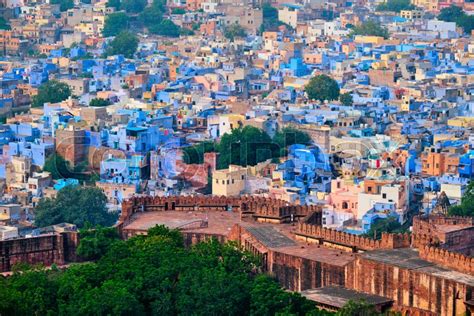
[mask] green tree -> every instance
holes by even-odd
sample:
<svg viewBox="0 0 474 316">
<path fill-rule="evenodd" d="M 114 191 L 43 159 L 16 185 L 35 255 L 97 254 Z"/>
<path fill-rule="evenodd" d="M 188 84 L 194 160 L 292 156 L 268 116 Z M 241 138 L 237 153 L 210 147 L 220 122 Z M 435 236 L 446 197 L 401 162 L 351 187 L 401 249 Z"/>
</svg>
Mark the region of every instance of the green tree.
<svg viewBox="0 0 474 316">
<path fill-rule="evenodd" d="M 443 8 L 440 12 L 440 13 L 437 18 L 440 20 L 448 22 L 456 22 L 460 20 L 464 15 L 465 14 L 461 7 L 454 5 L 449 6 L 451 7 Z"/>
<path fill-rule="evenodd" d="M 119 55 L 119 54 L 123 55 L 127 58 L 133 58 L 134 55 L 138 47 L 139 40 L 133 33 L 126 31 L 122 31 L 111 41 L 107 50 L 107 55 Z"/>
<path fill-rule="evenodd" d="M 305 87 L 305 91 L 309 99 L 314 100 L 318 100 L 322 102 L 326 100 L 330 101 L 335 100 L 339 97 L 340 91 L 338 83 L 333 79 L 326 75 L 322 74 L 314 77 L 310 79 L 309 83 Z"/>
<path fill-rule="evenodd" d="M 262 11 L 263 19 L 272 19 L 270 20 L 278 19 L 278 10 L 269 3 L 264 3 L 262 6 Z"/>
<path fill-rule="evenodd" d="M 398 13 L 403 10 L 413 10 L 417 8 L 412 4 L 411 4 L 410 0 L 386 0 L 388 1 L 382 3 L 377 6 L 377 11 L 387 11 L 396 12 Z"/>
<path fill-rule="evenodd" d="M 219 154 L 218 165 L 219 169 L 227 168 L 231 164 L 246 166 L 250 165 L 253 166 L 262 161 L 272 158 L 275 147 L 270 137 L 263 131 L 257 128 L 250 126 L 246 126 L 243 128 L 234 128 L 231 133 L 227 133 L 223 135 L 220 142 L 217 147 Z"/>
<path fill-rule="evenodd" d="M 251 296 L 250 315 L 310 315 L 329 315 L 331 314 L 321 311 L 315 310 L 314 305 L 299 294 L 285 291 L 277 282 L 266 275 L 260 275 L 255 278 L 250 291 Z"/>
<path fill-rule="evenodd" d="M 126 13 L 121 12 L 117 12 L 119 13 L 113 13 L 106 16 L 105 20 L 105 24 L 102 33 L 104 37 L 108 37 L 115 36 L 121 32 L 128 29 L 129 23 L 129 18 Z"/>
<path fill-rule="evenodd" d="M 340 101 L 342 105 L 347 106 L 352 106 L 353 104 L 353 98 L 351 94 L 349 93 L 344 93 L 339 96 L 339 101 Z"/>
<path fill-rule="evenodd" d="M 121 4 L 120 0 L 108 0 L 107 4 L 105 5 L 108 7 L 112 7 L 116 9 L 117 10 L 121 9 L 120 8 L 120 2 Z"/>
<path fill-rule="evenodd" d="M 63 101 L 67 99 L 71 96 L 71 90 L 68 84 L 55 80 L 51 80 L 42 84 L 38 89 L 38 94 L 32 97 L 32 107 L 43 107 L 44 103 L 57 103 Z"/>
<path fill-rule="evenodd" d="M 102 107 L 110 105 L 112 103 L 109 100 L 100 98 L 95 98 L 90 101 L 89 106 L 96 107 Z"/>
<path fill-rule="evenodd" d="M 387 29 L 383 27 L 378 23 L 372 20 L 369 20 L 365 22 L 358 26 L 354 26 L 351 31 L 350 36 L 362 35 L 365 36 L 378 36 L 382 37 L 386 39 L 389 37 L 389 33 Z"/>
<path fill-rule="evenodd" d="M 167 19 L 163 19 L 159 24 L 156 24 L 150 27 L 149 26 L 149 31 L 154 34 L 170 37 L 179 37 L 180 33 L 180 27 L 175 24 L 171 20 Z"/>
<path fill-rule="evenodd" d="M 105 228 L 99 227 L 95 229 L 90 228 L 80 231 L 80 243 L 77 249 L 77 254 L 82 258 L 86 260 L 97 260 L 101 258 L 111 247 L 113 243 L 118 242 L 119 238 L 116 228 Z"/>
<path fill-rule="evenodd" d="M 163 12 L 160 6 L 156 5 L 153 5 L 153 6 L 149 8 L 141 13 L 139 18 L 145 26 L 149 28 L 158 25 L 162 22 L 163 18 Z"/>
<path fill-rule="evenodd" d="M 443 21 L 450 22 L 456 22 L 457 26 L 463 28 L 464 32 L 470 34 L 474 28 L 474 16 L 466 14 L 460 7 L 455 5 L 451 5 L 450 7 L 444 8 L 441 10 L 439 16 L 438 14 L 438 19 Z"/>
<path fill-rule="evenodd" d="M 173 14 L 181 15 L 186 13 L 186 10 L 182 8 L 173 8 L 171 12 Z"/>
<path fill-rule="evenodd" d="M 406 231 L 405 230 L 402 226 L 398 221 L 398 220 L 392 217 L 388 217 L 384 219 L 376 219 L 374 223 L 373 222 L 370 229 L 365 235 L 365 236 L 371 238 L 380 239 L 383 232 L 392 233 L 403 233 Z"/>
<path fill-rule="evenodd" d="M 260 32 L 269 31 L 275 31 L 279 29 L 277 28 L 283 25 L 290 29 L 292 28 L 288 25 L 282 22 L 278 19 L 278 10 L 270 4 L 266 3 L 262 5 L 263 22 L 260 28 Z"/>
<path fill-rule="evenodd" d="M 237 37 L 246 37 L 247 35 L 245 29 L 238 24 L 231 24 L 233 25 L 226 26 L 224 29 L 224 36 L 231 41 L 235 41 L 233 40 Z"/>
<path fill-rule="evenodd" d="M 448 210 L 448 215 L 453 216 L 467 216 L 474 217 L 474 181 L 471 181 L 462 197 L 461 202 L 459 205 L 455 205 L 451 206 Z"/>
<path fill-rule="evenodd" d="M 310 145 L 312 142 L 311 137 L 307 133 L 295 128 L 291 127 L 286 127 L 276 133 L 272 141 L 277 145 L 276 150 L 277 148 L 278 152 L 274 152 L 274 157 L 282 157 L 287 155 L 287 147 L 295 144 Z"/>
<path fill-rule="evenodd" d="M 120 6 L 120 8 L 124 10 L 129 13 L 141 13 L 145 8 L 147 4 L 147 0 L 122 0 Z"/>
<path fill-rule="evenodd" d="M 376 312 L 375 308 L 373 305 L 369 304 L 363 300 L 356 301 L 352 300 L 351 300 L 345 304 L 337 313 L 336 315 L 339 316 L 375 316 L 380 315 L 380 314 Z"/>
<path fill-rule="evenodd" d="M 73 168 L 70 166 L 69 162 L 64 159 L 61 155 L 55 153 L 55 154 L 50 155 L 46 160 L 44 165 L 43 170 L 48 172 L 51 173 L 52 178 L 56 180 L 70 177 L 72 173 Z"/>
<path fill-rule="evenodd" d="M 150 230 L 147 236 L 136 236 L 125 241 L 108 238 L 111 242 L 100 249 L 98 261 L 69 266 L 65 271 L 36 269 L 26 269 L 7 279 L 0 279 L 0 313 L 10 315 L 179 315 L 326 315 L 327 313 L 314 309 L 313 304 L 298 294 L 286 292 L 271 278 L 257 274 L 259 262 L 252 254 L 240 250 L 235 243 L 227 243 L 223 244 L 214 239 L 191 247 L 184 247 L 181 233 L 176 230 L 170 230 L 161 225 Z M 95 239 L 102 233 L 97 230 L 84 238 Z M 92 248 L 95 255 L 95 248 L 93 244 Z"/>
<path fill-rule="evenodd" d="M 187 164 L 202 164 L 204 160 L 204 153 L 213 152 L 216 150 L 216 145 L 212 142 L 207 141 L 196 145 L 188 147 L 183 148 L 183 161 Z"/>
<path fill-rule="evenodd" d="M 3 30 L 9 30 L 11 29 L 10 25 L 7 20 L 4 19 L 6 18 L 0 17 L 0 29 Z"/>
<path fill-rule="evenodd" d="M 64 222 L 74 224 L 81 228 L 88 223 L 94 226 L 98 225 L 105 226 L 111 226 L 116 220 L 117 214 L 109 213 L 106 206 L 107 198 L 101 189 L 93 187 L 67 186 L 58 192 L 56 197 L 52 198 L 44 198 L 40 200 L 35 210 L 35 226 L 42 227 L 62 223 Z"/>
<path fill-rule="evenodd" d="M 74 6 L 74 1 L 72 0 L 51 0 L 50 3 L 53 4 L 59 4 L 60 6 L 60 11 L 63 12 L 73 8 Z"/>
</svg>

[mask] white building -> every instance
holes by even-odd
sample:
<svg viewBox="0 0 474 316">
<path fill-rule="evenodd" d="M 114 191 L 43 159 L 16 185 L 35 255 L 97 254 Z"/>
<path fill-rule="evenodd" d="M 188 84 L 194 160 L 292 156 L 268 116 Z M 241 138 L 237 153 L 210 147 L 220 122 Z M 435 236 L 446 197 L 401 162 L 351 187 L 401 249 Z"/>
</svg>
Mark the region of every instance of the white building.
<svg viewBox="0 0 474 316">
<path fill-rule="evenodd" d="M 5 226 L 0 226 L 0 241 L 1 241 L 9 239 L 16 238 L 19 236 L 18 233 L 18 229 L 17 227 Z"/>
</svg>

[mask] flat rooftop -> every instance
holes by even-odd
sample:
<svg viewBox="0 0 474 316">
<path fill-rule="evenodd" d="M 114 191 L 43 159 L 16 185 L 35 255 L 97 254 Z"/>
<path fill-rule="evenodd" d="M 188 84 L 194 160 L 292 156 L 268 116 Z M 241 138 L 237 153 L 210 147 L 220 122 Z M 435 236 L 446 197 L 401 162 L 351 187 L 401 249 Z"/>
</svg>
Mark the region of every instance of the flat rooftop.
<svg viewBox="0 0 474 316">
<path fill-rule="evenodd" d="M 430 262 L 420 258 L 416 249 L 408 248 L 402 248 L 404 249 L 382 250 L 371 251 L 360 254 L 363 258 L 374 261 L 391 265 L 410 270 L 416 270 L 420 272 L 450 280 L 463 283 L 470 286 L 474 286 L 474 276 L 449 269 L 440 266 L 435 263 Z"/>
<path fill-rule="evenodd" d="M 263 226 L 255 225 L 250 226 L 246 225 L 243 225 L 248 232 L 249 232 L 264 245 L 269 248 L 278 248 L 288 246 L 295 246 L 297 243 L 277 230 L 273 227 L 268 225 Z"/>
<path fill-rule="evenodd" d="M 192 211 L 188 212 L 178 211 L 157 211 L 155 212 L 146 212 L 134 214 L 130 223 L 122 228 L 125 230 L 134 230 L 144 232 L 157 225 L 164 225 L 169 228 L 174 229 L 180 229 L 186 232 L 193 232 L 227 236 L 235 224 L 239 224 L 257 239 L 262 244 L 266 247 L 275 251 L 297 257 L 301 257 L 310 260 L 330 264 L 330 265 L 343 267 L 351 262 L 355 259 L 355 254 L 318 245 L 310 244 L 295 240 L 293 232 L 297 226 L 290 224 L 281 224 L 275 225 L 264 223 L 242 221 L 239 214 L 231 212 L 220 212 L 214 211 L 204 212 Z M 199 227 L 199 222 L 207 219 L 208 223 L 208 227 Z"/>
<path fill-rule="evenodd" d="M 122 228 L 125 230 L 130 230 L 145 231 L 157 225 L 163 225 L 174 230 L 180 228 L 184 231 L 191 232 L 198 232 L 212 234 L 227 235 L 230 231 L 234 224 L 241 222 L 239 214 L 231 212 L 219 212 L 213 211 L 205 212 L 189 211 L 191 212 L 175 211 L 167 211 L 147 212 L 133 214 L 132 222 Z M 204 220 L 208 220 L 208 227 L 203 227 L 187 228 L 185 227 Z"/>
<path fill-rule="evenodd" d="M 328 264 L 334 266 L 343 267 L 355 260 L 355 254 L 353 253 L 326 247 L 318 245 L 302 243 L 299 243 L 294 246 L 284 247 L 274 249 L 281 253 L 282 253 L 314 261 Z"/>
<path fill-rule="evenodd" d="M 320 288 L 307 290 L 301 292 L 301 295 L 312 301 L 323 304 L 331 306 L 338 308 L 342 308 L 348 301 L 353 300 L 363 300 L 372 305 L 382 305 L 389 304 L 393 302 L 391 299 L 376 295 L 367 294 L 353 290 L 335 286 L 329 286 Z"/>
</svg>

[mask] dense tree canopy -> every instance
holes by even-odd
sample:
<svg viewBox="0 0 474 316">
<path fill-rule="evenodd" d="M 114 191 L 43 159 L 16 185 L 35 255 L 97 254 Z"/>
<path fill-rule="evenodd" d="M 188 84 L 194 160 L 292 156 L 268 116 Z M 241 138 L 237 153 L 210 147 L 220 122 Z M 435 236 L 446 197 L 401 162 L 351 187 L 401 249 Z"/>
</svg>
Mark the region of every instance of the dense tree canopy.
<svg viewBox="0 0 474 316">
<path fill-rule="evenodd" d="M 95 262 L 74 265 L 63 271 L 53 269 L 49 271 L 33 269 L 25 270 L 6 279 L 0 279 L 0 313 L 7 315 L 198 315 L 327 315 L 330 313 L 316 310 L 313 304 L 298 294 L 286 292 L 272 278 L 257 273 L 258 262 L 251 254 L 241 251 L 233 244 L 221 244 L 214 240 L 199 244 L 191 248 L 184 248 L 181 233 L 161 227 L 150 230 L 148 237 L 138 236 L 125 241 L 117 241 L 113 235 L 104 254 Z M 87 239 L 87 244 L 93 244 L 94 232 Z"/>
<path fill-rule="evenodd" d="M 119 242 L 119 236 L 116 228 L 112 227 L 104 228 L 91 229 L 88 227 L 85 229 L 80 231 L 80 243 L 77 249 L 77 253 L 82 259 L 87 260 L 97 260 L 107 253 L 114 243 Z"/>
<path fill-rule="evenodd" d="M 120 10 L 120 6 L 121 2 L 120 0 L 108 0 L 107 4 L 105 5 L 108 7 L 112 7 L 116 9 L 116 10 Z"/>
<path fill-rule="evenodd" d="M 129 13 L 141 13 L 145 8 L 147 4 L 147 0 L 121 0 L 120 7 L 122 9 Z"/>
<path fill-rule="evenodd" d="M 313 77 L 305 87 L 305 91 L 307 94 L 309 99 L 314 100 L 318 100 L 322 102 L 326 100 L 330 101 L 335 100 L 339 97 L 340 91 L 338 83 L 333 79 L 327 75 L 321 74 Z"/>
<path fill-rule="evenodd" d="M 468 186 L 463 196 L 462 195 L 461 203 L 458 205 L 451 206 L 448 210 L 448 214 L 451 216 L 467 216 L 474 217 L 474 181 L 471 181 Z"/>
<path fill-rule="evenodd" d="M 372 305 L 363 300 L 357 301 L 351 300 L 344 306 L 338 311 L 337 315 L 340 316 L 372 316 L 383 315 L 376 311 L 375 306 Z"/>
<path fill-rule="evenodd" d="M 186 13 L 186 10 L 182 8 L 173 8 L 171 13 L 174 14 L 181 15 Z"/>
<path fill-rule="evenodd" d="M 4 19 L 6 18 L 0 17 L 0 29 L 3 30 L 10 30 L 11 28 L 11 27 L 7 20 Z"/>
<path fill-rule="evenodd" d="M 270 4 L 266 3 L 262 5 L 263 22 L 260 28 L 260 32 L 267 31 L 277 31 L 279 26 L 284 25 L 289 28 L 291 27 L 282 22 L 278 19 L 278 10 Z"/>
<path fill-rule="evenodd" d="M 307 133 L 291 127 L 284 128 L 276 133 L 273 139 L 265 132 L 257 128 L 250 126 L 245 127 L 232 130 L 232 132 L 223 135 L 220 143 L 204 142 L 194 146 L 187 147 L 183 149 L 183 161 L 188 164 L 198 164 L 203 163 L 203 159 L 204 153 L 211 152 L 215 152 L 219 153 L 218 164 L 218 168 L 226 168 L 231 164 L 244 166 L 253 165 L 271 158 L 278 158 L 286 155 L 288 146 L 295 144 L 311 145 L 311 137 Z"/>
<path fill-rule="evenodd" d="M 417 8 L 412 4 L 411 4 L 410 0 L 388 0 L 388 1 L 381 3 L 377 6 L 377 10 L 380 11 L 390 11 L 399 13 L 400 11 L 405 10 L 412 10 Z"/>
<path fill-rule="evenodd" d="M 339 96 L 339 100 L 341 103 L 342 104 L 346 106 L 352 106 L 353 104 L 353 98 L 351 94 L 349 93 L 344 93 Z"/>
<path fill-rule="evenodd" d="M 272 158 L 275 147 L 270 137 L 263 131 L 257 128 L 250 126 L 246 126 L 243 128 L 239 128 L 233 129 L 231 133 L 227 133 L 223 135 L 220 142 L 217 146 L 217 149 L 220 155 L 219 156 L 218 165 L 219 169 L 226 168 L 231 164 L 243 166 L 251 165 L 252 166 L 258 163 L 266 160 Z"/>
<path fill-rule="evenodd" d="M 181 29 L 181 28 L 168 19 L 163 19 L 159 24 L 155 24 L 150 27 L 149 28 L 150 33 L 163 36 L 174 37 L 179 37 Z"/>
<path fill-rule="evenodd" d="M 154 5 L 149 8 L 143 12 L 141 14 L 139 18 L 145 26 L 149 28 L 160 24 L 163 18 L 163 12 L 161 6 L 155 5 Z"/>
<path fill-rule="evenodd" d="M 215 143 L 207 141 L 194 146 L 187 147 L 183 149 L 183 161 L 187 164 L 201 164 L 203 163 L 204 153 L 210 152 L 214 152 L 216 149 Z"/>
<path fill-rule="evenodd" d="M 94 225 L 111 226 L 117 218 L 116 214 L 108 213 L 106 206 L 107 199 L 103 191 L 98 188 L 93 187 L 67 186 L 58 192 L 56 198 L 42 198 L 35 209 L 35 226 L 42 227 L 66 222 L 77 225 L 79 228 L 84 227 L 87 223 Z"/>
<path fill-rule="evenodd" d="M 378 36 L 382 37 L 386 39 L 389 37 L 389 33 L 387 29 L 381 26 L 379 23 L 372 20 L 368 20 L 360 25 L 356 26 L 353 27 L 351 32 L 350 35 L 353 36 L 357 35 L 370 36 Z"/>
<path fill-rule="evenodd" d="M 443 8 L 438 16 L 438 19 L 443 21 L 450 22 L 456 22 L 457 26 L 463 28 L 464 32 L 468 33 L 470 34 L 474 28 L 474 16 L 466 14 L 463 9 L 455 5 L 453 5 L 447 8 Z"/>
<path fill-rule="evenodd" d="M 123 55 L 127 58 L 133 58 L 134 55 L 138 47 L 139 39 L 132 33 L 127 31 L 123 31 L 117 35 L 109 44 L 107 51 L 107 55 L 111 56 L 112 55 Z"/>
<path fill-rule="evenodd" d="M 100 98 L 95 98 L 90 101 L 89 105 L 93 107 L 102 107 L 110 105 L 112 103 L 109 100 Z"/>
<path fill-rule="evenodd" d="M 51 0 L 50 3 L 53 4 L 59 4 L 60 6 L 60 11 L 63 12 L 73 8 L 74 6 L 74 1 L 72 0 Z"/>
<path fill-rule="evenodd" d="M 232 41 L 234 41 L 235 38 L 239 37 L 243 37 L 247 36 L 247 34 L 244 28 L 238 24 L 231 24 L 233 25 L 226 26 L 224 29 L 224 36 L 228 39 Z"/>
<path fill-rule="evenodd" d="M 48 172 L 51 173 L 52 178 L 56 180 L 70 177 L 73 172 L 73 168 L 70 166 L 69 162 L 64 159 L 61 155 L 57 154 L 51 154 L 46 160 L 44 165 L 43 170 Z"/>
<path fill-rule="evenodd" d="M 38 89 L 38 94 L 32 97 L 32 107 L 43 107 L 44 103 L 55 103 L 63 101 L 67 99 L 71 96 L 71 90 L 68 84 L 55 80 L 51 80 L 42 84 Z"/>
<path fill-rule="evenodd" d="M 394 233 L 401 233 L 405 232 L 405 231 L 402 226 L 398 221 L 398 220 L 392 217 L 389 217 L 385 219 L 378 219 L 373 223 L 372 224 L 370 229 L 366 234 L 366 236 L 371 238 L 380 239 L 383 232 Z"/>
<path fill-rule="evenodd" d="M 128 29 L 129 23 L 129 18 L 126 13 L 121 12 L 117 12 L 119 13 L 113 13 L 106 16 L 104 28 L 102 33 L 104 37 L 109 37 L 118 35 L 121 32 Z"/>
<path fill-rule="evenodd" d="M 287 155 L 287 147 L 295 144 L 310 145 L 312 142 L 311 137 L 307 133 L 295 128 L 290 127 L 286 127 L 276 133 L 272 141 L 278 146 L 279 151 L 278 155 L 274 154 L 274 158 L 285 156 Z"/>
</svg>

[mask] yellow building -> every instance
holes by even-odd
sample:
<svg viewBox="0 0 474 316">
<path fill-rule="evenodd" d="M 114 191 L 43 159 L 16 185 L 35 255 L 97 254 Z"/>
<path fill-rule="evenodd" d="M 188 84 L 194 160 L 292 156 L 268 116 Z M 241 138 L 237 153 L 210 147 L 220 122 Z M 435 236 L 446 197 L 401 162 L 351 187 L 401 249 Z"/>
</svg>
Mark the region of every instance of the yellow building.
<svg viewBox="0 0 474 316">
<path fill-rule="evenodd" d="M 474 127 L 474 117 L 460 117 L 462 116 L 451 119 L 448 120 L 448 126 L 457 127 L 470 128 Z"/>
<path fill-rule="evenodd" d="M 401 10 L 400 12 L 400 16 L 408 20 L 412 20 L 421 19 L 423 16 L 423 12 L 420 10 Z"/>
<path fill-rule="evenodd" d="M 364 43 L 368 43 L 378 45 L 382 44 L 384 42 L 384 38 L 379 36 L 366 36 L 359 35 L 355 36 L 355 43 L 361 44 Z"/>
<path fill-rule="evenodd" d="M 435 12 L 439 11 L 439 1 L 437 0 L 411 0 L 411 4 L 415 5 L 415 6 L 423 9 L 424 10 L 431 12 Z"/>
<path fill-rule="evenodd" d="M 214 171 L 212 177 L 212 194 L 218 196 L 239 196 L 244 190 L 248 171 L 247 168 L 235 165 L 230 165 L 228 169 L 218 170 Z"/>
</svg>

